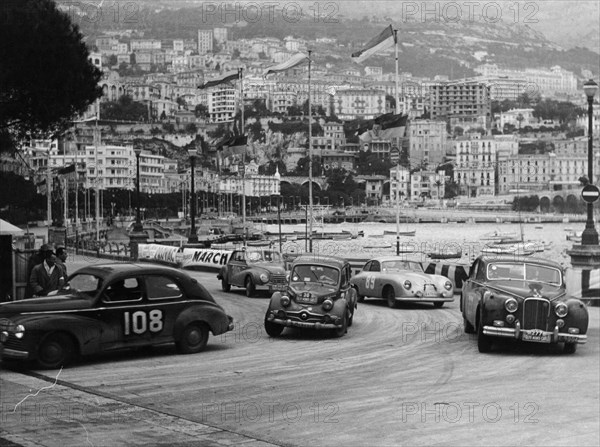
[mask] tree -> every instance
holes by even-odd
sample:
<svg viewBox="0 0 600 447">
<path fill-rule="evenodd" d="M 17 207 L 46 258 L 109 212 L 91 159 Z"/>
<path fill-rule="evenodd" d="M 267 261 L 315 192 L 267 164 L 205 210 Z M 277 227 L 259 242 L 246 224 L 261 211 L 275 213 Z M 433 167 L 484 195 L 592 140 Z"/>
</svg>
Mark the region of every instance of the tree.
<svg viewBox="0 0 600 447">
<path fill-rule="evenodd" d="M 146 121 L 148 114 L 148 109 L 146 105 L 142 103 L 134 101 L 130 96 L 124 95 L 115 102 L 107 102 L 101 104 L 101 117 L 105 119 L 111 119 L 123 121 Z"/>
<path fill-rule="evenodd" d="M 74 117 L 82 112 L 102 94 L 98 84 L 102 73 L 88 60 L 89 52 L 82 39 L 78 26 L 72 23 L 68 15 L 59 11 L 52 0 L 23 0 L 5 2 L 0 10 L 0 58 L 3 67 L 0 71 L 0 133 L 4 134 L 3 139 L 13 141 L 30 136 L 44 137 L 59 134 L 66 130 Z"/>
<path fill-rule="evenodd" d="M 197 127 L 195 123 L 190 123 L 185 126 L 185 132 L 193 135 L 197 134 L 198 130 Z"/>
<path fill-rule="evenodd" d="M 205 118 L 207 117 L 209 113 L 208 108 L 205 104 L 199 104 L 195 106 L 194 112 L 196 117 L 201 118 Z"/>
</svg>

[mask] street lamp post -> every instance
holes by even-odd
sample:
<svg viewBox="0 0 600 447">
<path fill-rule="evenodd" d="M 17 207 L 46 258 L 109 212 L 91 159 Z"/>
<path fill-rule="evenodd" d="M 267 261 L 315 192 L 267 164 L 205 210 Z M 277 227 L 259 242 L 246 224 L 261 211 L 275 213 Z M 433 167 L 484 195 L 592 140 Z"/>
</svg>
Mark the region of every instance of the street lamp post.
<svg viewBox="0 0 600 447">
<path fill-rule="evenodd" d="M 140 216 L 140 160 L 141 148 L 135 148 L 134 151 L 136 158 L 136 219 L 130 236 L 130 252 L 132 260 L 137 260 L 139 257 L 139 244 L 147 242 L 147 236 L 143 229 Z"/>
<path fill-rule="evenodd" d="M 191 169 L 191 192 L 190 209 L 191 223 L 190 234 L 188 238 L 188 243 L 198 244 L 198 238 L 196 230 L 195 220 L 196 204 L 195 179 L 194 180 L 195 172 L 195 158 L 197 154 L 197 149 L 189 149 L 188 152 L 190 157 Z"/>
<path fill-rule="evenodd" d="M 594 81 L 590 79 L 583 86 L 588 102 L 588 178 L 589 184 L 594 184 L 593 171 L 593 103 L 594 97 L 598 89 L 598 85 Z M 598 245 L 599 242 L 598 233 L 594 226 L 593 215 L 593 202 L 587 202 L 587 213 L 586 226 L 582 234 L 581 245 Z"/>
</svg>

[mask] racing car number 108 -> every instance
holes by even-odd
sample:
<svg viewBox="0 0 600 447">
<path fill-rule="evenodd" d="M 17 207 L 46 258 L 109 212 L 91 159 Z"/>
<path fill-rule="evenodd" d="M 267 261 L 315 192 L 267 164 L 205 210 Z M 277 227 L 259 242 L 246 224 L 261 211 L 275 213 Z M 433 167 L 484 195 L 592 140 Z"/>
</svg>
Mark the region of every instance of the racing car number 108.
<svg viewBox="0 0 600 447">
<path fill-rule="evenodd" d="M 135 334 L 141 335 L 142 334 L 149 330 L 154 333 L 159 332 L 163 329 L 163 312 L 159 309 L 154 309 L 147 313 L 143 311 L 137 311 L 131 314 L 128 312 L 124 312 L 124 335 L 130 335 L 132 331 Z"/>
</svg>

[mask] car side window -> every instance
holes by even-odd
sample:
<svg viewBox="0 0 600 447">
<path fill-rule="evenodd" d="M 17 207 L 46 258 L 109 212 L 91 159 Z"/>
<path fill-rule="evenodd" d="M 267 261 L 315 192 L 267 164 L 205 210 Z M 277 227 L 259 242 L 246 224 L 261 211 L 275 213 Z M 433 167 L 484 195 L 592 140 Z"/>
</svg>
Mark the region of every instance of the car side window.
<svg viewBox="0 0 600 447">
<path fill-rule="evenodd" d="M 346 268 L 343 268 L 341 272 L 341 285 L 342 287 L 346 285 L 348 277 Z"/>
<path fill-rule="evenodd" d="M 148 300 L 177 299 L 182 297 L 183 293 L 178 284 L 171 278 L 164 276 L 148 276 L 146 279 L 147 292 Z"/>
<path fill-rule="evenodd" d="M 476 273 L 478 269 L 480 264 L 479 260 L 476 260 L 471 266 L 468 274 L 469 278 L 474 279 L 475 277 L 475 273 Z"/>
<path fill-rule="evenodd" d="M 371 267 L 370 271 L 375 272 L 380 272 L 380 263 L 377 261 L 373 261 Z"/>
<path fill-rule="evenodd" d="M 135 276 L 123 279 L 119 279 L 108 285 L 103 294 L 102 301 L 109 302 L 125 302 L 140 301 L 142 298 L 142 293 L 141 280 Z"/>
<path fill-rule="evenodd" d="M 237 251 L 239 252 L 236 252 L 234 257 L 234 261 L 239 262 L 244 262 L 244 253 L 241 251 Z"/>
<path fill-rule="evenodd" d="M 371 267 L 372 261 L 368 261 L 370 262 L 367 262 L 363 268 L 363 271 L 370 271 Z"/>
</svg>

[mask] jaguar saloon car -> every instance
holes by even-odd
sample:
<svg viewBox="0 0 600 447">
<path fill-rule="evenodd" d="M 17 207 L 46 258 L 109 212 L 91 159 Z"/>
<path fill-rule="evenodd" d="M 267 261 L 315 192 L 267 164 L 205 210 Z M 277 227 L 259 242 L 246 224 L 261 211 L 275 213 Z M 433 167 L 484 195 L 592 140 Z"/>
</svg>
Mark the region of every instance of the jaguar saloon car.
<svg viewBox="0 0 600 447">
<path fill-rule="evenodd" d="M 37 362 L 41 368 L 54 369 L 67 365 L 79 355 L 85 356 L 114 350 L 174 343 L 179 352 L 187 354 L 200 352 L 205 348 L 210 334 L 217 335 L 233 330 L 233 320 L 214 300 L 207 290 L 188 274 L 170 267 L 145 264 L 115 263 L 85 267 L 71 275 L 66 286 L 54 295 L 0 304 L 0 320 L 8 320 L 15 328 L 4 343 L 3 358 Z"/>
<path fill-rule="evenodd" d="M 448 278 L 438 275 L 425 273 L 421 264 L 415 261 L 407 260 L 401 257 L 380 257 L 371 260 L 366 263 L 361 272 L 354 276 L 351 281 L 352 287 L 356 289 L 359 303 L 363 301 L 365 297 L 382 298 L 386 300 L 389 307 L 394 308 L 399 301 L 414 302 L 432 302 L 435 307 L 442 307 L 444 303 L 454 301 L 454 285 Z"/>
<path fill-rule="evenodd" d="M 251 248 L 245 249 L 235 250 L 230 257 L 228 262 L 217 275 L 217 279 L 221 280 L 222 290 L 229 293 L 231 286 L 241 287 L 245 288 L 246 296 L 251 297 L 256 294 L 257 289 L 266 289 L 270 293 L 285 290 L 286 284 L 286 273 L 282 256 L 278 251 L 267 249 Z"/>
<path fill-rule="evenodd" d="M 350 287 L 351 266 L 347 261 L 336 257 L 306 255 L 296 258 L 292 265 L 286 290 L 282 292 L 276 292 L 272 295 L 269 306 L 265 316 L 265 330 L 269 336 L 276 337 L 280 335 L 285 327 L 291 327 L 322 330 L 330 330 L 338 337 L 342 337 L 347 331 L 348 326 L 352 325 L 354 313 L 357 306 L 356 291 Z"/>
<path fill-rule="evenodd" d="M 460 307 L 464 321 L 464 329 L 466 333 L 477 333 L 478 346 L 479 352 L 489 352 L 494 342 L 501 338 L 519 340 L 525 342 L 550 344 L 563 343 L 565 353 L 575 353 L 578 344 L 587 343 L 588 311 L 583 302 L 568 295 L 565 284 L 564 273 L 560 265 L 550 260 L 526 257 L 521 260 L 513 256 L 497 257 L 481 256 L 475 260 L 470 269 L 468 280 L 463 285 Z"/>
</svg>

